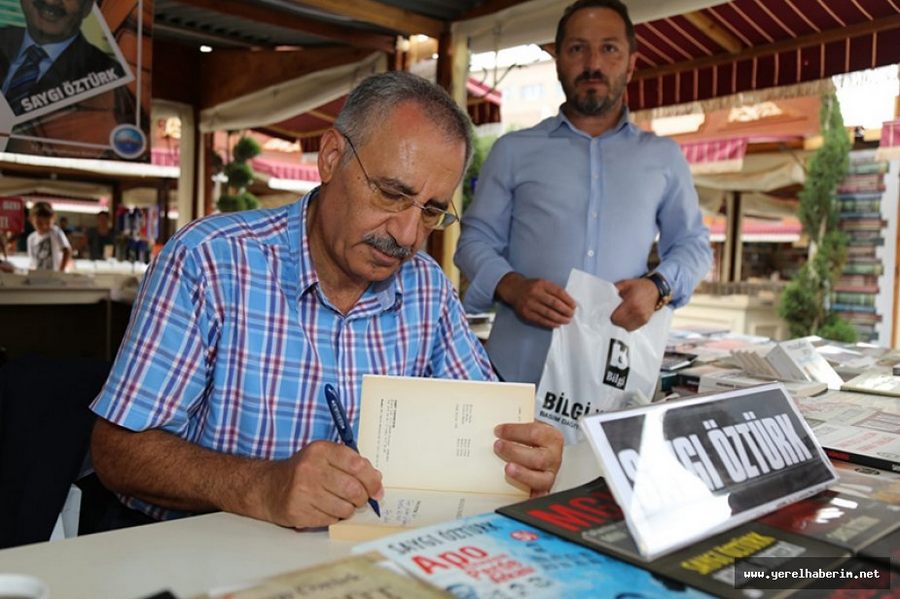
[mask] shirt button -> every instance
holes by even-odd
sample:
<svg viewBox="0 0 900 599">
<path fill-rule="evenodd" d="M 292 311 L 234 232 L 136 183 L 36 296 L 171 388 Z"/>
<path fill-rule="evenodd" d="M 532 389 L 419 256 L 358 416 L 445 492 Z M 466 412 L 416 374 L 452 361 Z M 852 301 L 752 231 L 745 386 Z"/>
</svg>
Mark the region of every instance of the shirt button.
<svg viewBox="0 0 900 599">
<path fill-rule="evenodd" d="M 587 253 L 587 254 L 589 257 L 593 257 L 594 256 L 594 252 L 593 250 L 589 250 Z"/>
<path fill-rule="evenodd" d="M 593 211 L 592 214 L 592 218 L 596 219 L 598 217 L 598 213 L 595 211 Z"/>
</svg>

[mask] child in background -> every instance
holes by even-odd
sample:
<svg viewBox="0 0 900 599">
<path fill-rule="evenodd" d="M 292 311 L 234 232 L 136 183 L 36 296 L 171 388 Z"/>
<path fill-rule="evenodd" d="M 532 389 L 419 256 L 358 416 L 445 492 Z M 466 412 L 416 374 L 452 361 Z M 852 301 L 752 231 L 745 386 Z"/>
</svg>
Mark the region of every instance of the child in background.
<svg viewBox="0 0 900 599">
<path fill-rule="evenodd" d="M 65 270 L 71 258 L 71 247 L 63 231 L 53 222 L 55 217 L 53 209 L 48 202 L 36 202 L 32 208 L 31 213 L 31 220 L 35 230 L 28 236 L 27 245 L 28 254 L 31 260 L 31 269 L 56 270 L 61 272 Z"/>
</svg>

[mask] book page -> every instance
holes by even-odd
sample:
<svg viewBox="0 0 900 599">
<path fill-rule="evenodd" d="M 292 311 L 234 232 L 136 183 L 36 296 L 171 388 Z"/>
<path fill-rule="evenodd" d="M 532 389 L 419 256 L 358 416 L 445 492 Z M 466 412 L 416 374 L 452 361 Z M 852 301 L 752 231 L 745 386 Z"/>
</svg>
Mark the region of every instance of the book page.
<svg viewBox="0 0 900 599">
<path fill-rule="evenodd" d="M 521 495 L 502 495 L 471 493 L 459 493 L 386 487 L 384 499 L 379 502 L 381 517 L 376 516 L 371 507 L 367 505 L 358 509 L 351 518 L 329 527 L 329 531 L 331 539 L 362 540 L 376 538 L 405 529 L 422 527 L 460 518 L 493 511 L 500 507 L 521 501 Z"/>
<path fill-rule="evenodd" d="M 495 426 L 502 423 L 532 422 L 534 412 L 534 387 L 530 384 L 485 382 L 365 375 L 363 379 L 358 444 L 360 452 L 382 473 L 384 487 L 526 496 L 528 492 L 514 486 L 504 478 L 504 461 L 494 454 Z"/>
</svg>

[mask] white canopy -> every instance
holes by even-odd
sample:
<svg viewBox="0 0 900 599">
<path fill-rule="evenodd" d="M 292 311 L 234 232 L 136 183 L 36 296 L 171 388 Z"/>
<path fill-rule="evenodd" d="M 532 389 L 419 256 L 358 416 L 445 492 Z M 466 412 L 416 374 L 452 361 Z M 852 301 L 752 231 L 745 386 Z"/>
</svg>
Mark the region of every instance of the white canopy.
<svg viewBox="0 0 900 599">
<path fill-rule="evenodd" d="M 376 52 L 360 61 L 310 73 L 301 77 L 274 85 L 244 96 L 227 101 L 202 111 L 199 128 L 203 133 L 219 130 L 236 130 L 261 126 L 279 122 L 309 111 L 349 93 L 360 80 L 371 74 L 384 71 L 386 67 L 386 59 L 383 53 Z"/>
</svg>

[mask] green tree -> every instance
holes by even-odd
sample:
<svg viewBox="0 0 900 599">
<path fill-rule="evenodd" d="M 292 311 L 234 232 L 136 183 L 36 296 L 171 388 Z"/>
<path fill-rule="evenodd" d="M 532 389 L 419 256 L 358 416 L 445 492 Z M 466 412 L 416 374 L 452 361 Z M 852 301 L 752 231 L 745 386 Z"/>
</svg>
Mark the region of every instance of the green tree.
<svg viewBox="0 0 900 599">
<path fill-rule="evenodd" d="M 787 321 L 792 336 L 797 337 L 815 334 L 828 338 L 845 341 L 855 341 L 857 336 L 852 326 L 829 309 L 832 290 L 847 259 L 847 236 L 837 228 L 838 218 L 835 196 L 837 187 L 848 171 L 851 143 L 844 126 L 839 103 L 835 93 L 823 95 L 820 114 L 822 145 L 810 159 L 803 190 L 799 194 L 800 203 L 798 215 L 810 243 L 809 259 L 784 290 L 779 307 L 779 315 Z"/>
<path fill-rule="evenodd" d="M 474 139 L 472 160 L 463 180 L 463 214 L 468 207 L 473 199 L 475 185 L 484 161 L 488 155 L 493 144 L 497 138 L 496 134 L 487 136 L 475 136 Z"/>
<path fill-rule="evenodd" d="M 254 171 L 249 164 L 250 160 L 260 154 L 261 148 L 257 141 L 250 137 L 242 136 L 232 148 L 232 160 L 223 166 L 223 172 L 227 179 L 226 188 L 217 201 L 217 208 L 223 212 L 229 212 L 252 209 L 259 207 L 259 199 L 253 194 L 246 190 L 253 181 Z"/>
</svg>

